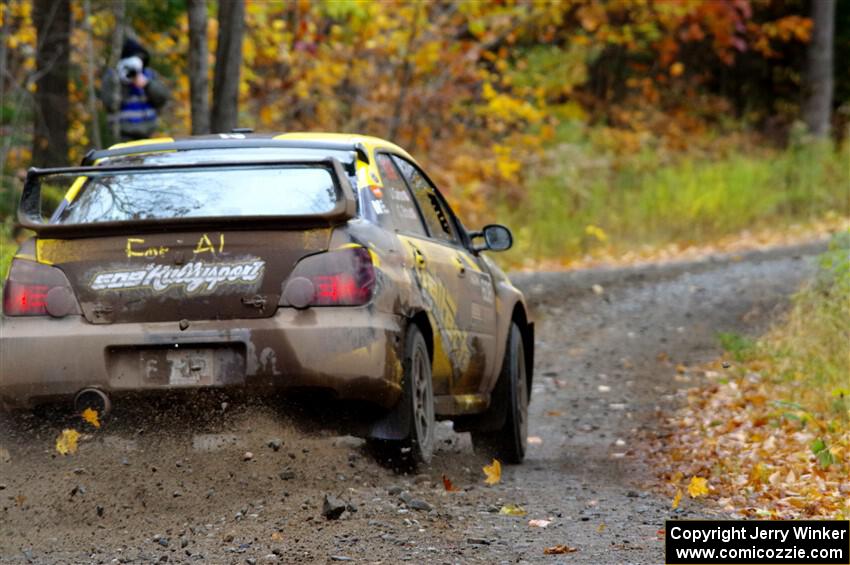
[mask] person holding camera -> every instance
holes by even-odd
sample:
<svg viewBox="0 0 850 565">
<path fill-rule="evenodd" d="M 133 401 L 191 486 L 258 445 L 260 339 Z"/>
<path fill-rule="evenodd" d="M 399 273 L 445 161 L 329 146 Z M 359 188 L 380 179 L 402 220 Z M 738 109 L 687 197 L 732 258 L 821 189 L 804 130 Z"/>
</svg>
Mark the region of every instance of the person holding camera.
<svg viewBox="0 0 850 565">
<path fill-rule="evenodd" d="M 153 70 L 148 67 L 150 55 L 140 44 L 131 39 L 126 39 L 121 52 L 121 57 L 115 69 L 108 69 L 102 79 L 101 98 L 107 110 L 111 115 L 109 120 L 119 120 L 121 141 L 143 139 L 151 136 L 157 128 L 158 110 L 168 101 L 169 91 Z"/>
</svg>

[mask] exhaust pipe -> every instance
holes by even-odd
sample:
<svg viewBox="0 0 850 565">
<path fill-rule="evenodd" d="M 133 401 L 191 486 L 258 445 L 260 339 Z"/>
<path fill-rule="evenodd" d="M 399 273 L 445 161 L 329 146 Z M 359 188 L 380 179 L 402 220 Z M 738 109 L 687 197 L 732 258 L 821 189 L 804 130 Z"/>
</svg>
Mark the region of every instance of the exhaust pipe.
<svg viewBox="0 0 850 565">
<path fill-rule="evenodd" d="M 112 406 L 111 401 L 107 394 L 99 389 L 95 388 L 87 388 L 78 392 L 74 399 L 74 409 L 76 413 L 80 414 L 88 408 L 95 410 L 101 418 L 106 417 L 111 410 Z"/>
</svg>

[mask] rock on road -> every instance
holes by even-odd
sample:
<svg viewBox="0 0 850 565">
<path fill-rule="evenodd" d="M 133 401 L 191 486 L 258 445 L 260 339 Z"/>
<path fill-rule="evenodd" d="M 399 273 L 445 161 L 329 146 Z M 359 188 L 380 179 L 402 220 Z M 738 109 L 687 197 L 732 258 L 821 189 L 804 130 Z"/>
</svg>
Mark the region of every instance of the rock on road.
<svg viewBox="0 0 850 565">
<path fill-rule="evenodd" d="M 636 442 L 659 426 L 659 415 L 677 407 L 677 389 L 695 384 L 677 376 L 676 365 L 694 366 L 720 354 L 716 332 L 760 333 L 787 305 L 789 296 L 813 270 L 813 256 L 823 246 L 811 245 L 723 259 L 634 269 L 518 275 L 514 279 L 530 296 L 537 323 L 537 354 L 530 426 L 531 443 L 525 465 L 504 467 L 500 485 L 485 486 L 481 467 L 488 462 L 473 453 L 468 435 L 452 433 L 448 424 L 440 425 L 440 446 L 431 466 L 414 475 L 399 475 L 375 462 L 357 439 L 302 422 L 269 403 L 215 402 L 206 406 L 140 404 L 119 407 L 105 428 L 81 440 L 79 453 L 63 458 L 52 447 L 61 428 L 76 422 L 58 417 L 0 417 L 0 563 L 282 563 L 325 562 L 395 563 L 401 561 L 439 563 L 663 563 L 663 545 L 656 533 L 671 513 L 669 500 L 646 488 L 652 474 Z M 544 548 L 560 543 L 577 549 L 572 554 L 544 555 Z M 524 517 L 499 514 L 500 507 L 514 504 L 528 512 Z M 529 519 L 550 520 L 546 529 L 528 526 Z M 449 478 L 458 491 L 447 493 L 441 477 Z"/>
</svg>

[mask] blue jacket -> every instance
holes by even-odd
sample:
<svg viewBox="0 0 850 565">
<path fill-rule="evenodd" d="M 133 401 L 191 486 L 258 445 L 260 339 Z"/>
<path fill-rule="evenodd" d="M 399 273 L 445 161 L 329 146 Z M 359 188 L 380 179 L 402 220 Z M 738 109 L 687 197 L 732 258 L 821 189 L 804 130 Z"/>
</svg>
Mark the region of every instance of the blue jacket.
<svg viewBox="0 0 850 565">
<path fill-rule="evenodd" d="M 163 106 L 167 100 L 169 95 L 168 90 L 152 69 L 146 68 L 142 71 L 148 80 L 148 84 L 143 88 L 139 88 L 132 84 L 121 83 L 115 71 L 111 69 L 103 76 L 101 92 L 101 97 L 108 111 L 120 121 L 121 134 L 126 137 L 137 138 L 149 137 L 157 129 L 157 110 Z M 120 88 L 120 101 L 118 107 L 115 106 L 115 91 Z"/>
</svg>

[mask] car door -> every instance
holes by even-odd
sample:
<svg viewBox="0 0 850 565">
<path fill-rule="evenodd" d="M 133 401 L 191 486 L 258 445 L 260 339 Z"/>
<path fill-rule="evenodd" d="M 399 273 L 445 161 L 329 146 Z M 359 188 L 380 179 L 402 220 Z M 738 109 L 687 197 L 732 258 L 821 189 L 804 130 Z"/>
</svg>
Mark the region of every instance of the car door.
<svg viewBox="0 0 850 565">
<path fill-rule="evenodd" d="M 478 393 L 481 379 L 492 367 L 495 344 L 495 310 L 493 284 L 490 275 L 464 246 L 459 224 L 434 185 L 417 166 L 403 157 L 392 155 L 392 159 L 405 181 L 427 229 L 427 235 L 409 238 L 408 243 L 416 259 L 420 281 L 445 344 L 452 365 L 451 394 Z"/>
</svg>

